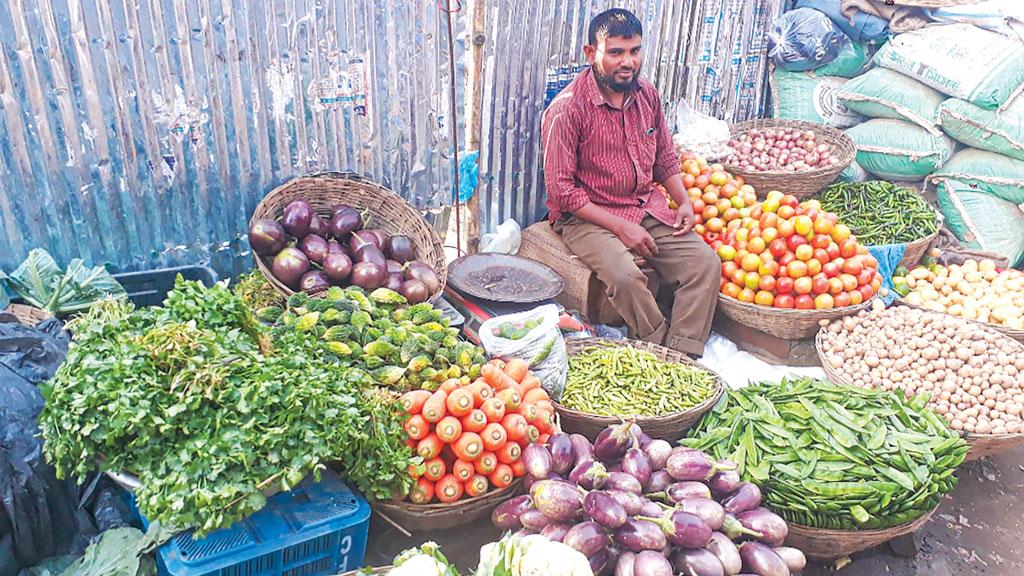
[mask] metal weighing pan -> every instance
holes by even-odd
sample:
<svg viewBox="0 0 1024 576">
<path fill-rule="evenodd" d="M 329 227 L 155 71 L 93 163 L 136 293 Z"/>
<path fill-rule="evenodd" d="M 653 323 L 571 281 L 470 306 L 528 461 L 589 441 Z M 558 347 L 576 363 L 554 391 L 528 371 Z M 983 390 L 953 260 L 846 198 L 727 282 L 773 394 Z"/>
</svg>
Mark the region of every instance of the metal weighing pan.
<svg viewBox="0 0 1024 576">
<path fill-rule="evenodd" d="M 565 287 L 564 280 L 551 268 L 539 262 L 518 256 L 492 253 L 482 253 L 462 257 L 451 263 L 448 272 L 448 282 L 458 291 L 470 296 L 495 302 L 520 303 L 533 303 L 553 298 L 561 293 Z"/>
</svg>

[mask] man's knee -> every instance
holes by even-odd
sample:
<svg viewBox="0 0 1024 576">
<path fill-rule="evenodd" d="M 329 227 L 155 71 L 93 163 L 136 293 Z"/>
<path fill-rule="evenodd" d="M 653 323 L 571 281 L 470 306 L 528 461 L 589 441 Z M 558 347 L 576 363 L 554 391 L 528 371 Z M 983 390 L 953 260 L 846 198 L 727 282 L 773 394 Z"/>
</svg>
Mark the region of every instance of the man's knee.
<svg viewBox="0 0 1024 576">
<path fill-rule="evenodd" d="M 639 287 L 646 287 L 648 279 L 646 275 L 631 261 L 619 265 L 611 266 L 599 276 L 602 281 L 606 286 L 610 294 L 620 294 Z"/>
</svg>

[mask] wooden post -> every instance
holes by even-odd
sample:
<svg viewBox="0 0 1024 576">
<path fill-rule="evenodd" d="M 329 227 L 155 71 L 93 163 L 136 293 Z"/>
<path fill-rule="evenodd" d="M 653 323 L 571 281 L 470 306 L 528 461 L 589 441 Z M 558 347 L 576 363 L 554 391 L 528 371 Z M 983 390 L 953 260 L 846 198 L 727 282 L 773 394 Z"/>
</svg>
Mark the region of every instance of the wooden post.
<svg viewBox="0 0 1024 576">
<path fill-rule="evenodd" d="M 471 97 L 471 105 L 468 129 L 468 150 L 480 150 L 482 130 L 483 69 L 485 34 L 485 8 L 486 0 L 473 0 L 472 56 Z M 467 238 L 466 244 L 468 253 L 472 254 L 478 251 L 480 243 L 480 205 L 479 196 L 483 179 L 480 179 L 472 197 L 467 204 L 468 213 L 466 230 Z"/>
</svg>

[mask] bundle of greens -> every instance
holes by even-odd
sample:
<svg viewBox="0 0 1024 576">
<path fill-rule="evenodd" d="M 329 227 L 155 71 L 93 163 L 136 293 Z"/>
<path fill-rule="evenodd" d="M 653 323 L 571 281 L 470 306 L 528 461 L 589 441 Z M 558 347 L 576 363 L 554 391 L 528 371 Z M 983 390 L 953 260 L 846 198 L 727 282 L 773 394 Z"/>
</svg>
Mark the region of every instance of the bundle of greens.
<svg viewBox="0 0 1024 576">
<path fill-rule="evenodd" d="M 163 308 L 135 309 L 123 300 L 106 299 L 68 325 L 74 336 L 67 360 L 44 391 L 47 402 L 40 419 L 47 457 L 61 476 L 71 472 L 81 478 L 100 462 L 105 470 L 137 473 L 142 485 L 135 495 L 146 518 L 182 528 L 192 526 L 202 533 L 225 526 L 262 508 L 268 488 L 289 489 L 309 473 L 318 474 L 328 462 L 337 462 L 347 479 L 370 497 L 385 498 L 408 489 L 411 452 L 405 445 L 401 418 L 394 399 L 377 391 L 366 374 L 336 361 L 310 331 L 282 330 L 271 336 L 245 303 L 221 284 L 209 289 L 179 277 Z"/>
<path fill-rule="evenodd" d="M 121 296 L 125 294 L 123 287 L 102 267 L 87 268 L 81 259 L 73 259 L 66 270 L 61 270 L 50 254 L 43 249 L 33 249 L 22 264 L 9 275 L 0 271 L 0 309 L 6 306 L 5 290 L 21 298 L 30 305 L 47 311 L 54 315 L 61 317 L 86 310 L 97 301 L 109 296 Z"/>
</svg>

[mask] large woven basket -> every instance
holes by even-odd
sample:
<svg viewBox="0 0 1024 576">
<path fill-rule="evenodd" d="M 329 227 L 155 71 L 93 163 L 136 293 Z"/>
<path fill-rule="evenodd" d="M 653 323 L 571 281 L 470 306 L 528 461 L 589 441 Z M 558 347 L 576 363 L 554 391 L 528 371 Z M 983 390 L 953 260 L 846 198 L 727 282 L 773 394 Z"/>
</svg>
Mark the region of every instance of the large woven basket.
<svg viewBox="0 0 1024 576">
<path fill-rule="evenodd" d="M 699 405 L 682 412 L 652 417 L 635 417 L 636 424 L 650 437 L 674 442 L 682 438 L 688 429 L 697 423 L 703 415 L 719 401 L 725 390 L 724 381 L 719 375 L 706 368 L 698 366 L 714 376 L 717 387 L 716 393 Z M 696 365 L 687 355 L 653 343 L 633 340 L 619 341 L 599 338 L 570 339 L 566 343 L 566 352 L 569 357 L 577 355 L 594 346 L 628 346 L 654 354 L 658 359 L 666 362 Z M 579 433 L 593 441 L 606 427 L 622 422 L 619 418 L 586 413 L 565 407 L 557 402 L 553 403 L 559 416 L 562 430 L 567 433 Z"/>
<path fill-rule="evenodd" d="M 274 189 L 261 200 L 253 214 L 251 220 L 263 218 L 276 219 L 280 217 L 285 207 L 294 200 L 304 199 L 312 205 L 316 213 L 329 221 L 334 206 L 344 204 L 365 212 L 369 228 L 381 229 L 389 234 L 402 234 L 408 236 L 416 247 L 417 258 L 433 268 L 440 282 L 440 288 L 429 297 L 433 301 L 444 289 L 447 270 L 441 239 L 416 210 L 397 194 L 385 187 L 354 174 L 327 172 L 294 178 Z M 293 295 L 293 291 L 275 278 L 270 270 L 271 258 L 256 255 L 255 260 L 260 271 L 277 291 L 286 296 Z"/>
<path fill-rule="evenodd" d="M 719 294 L 717 309 L 731 319 L 738 323 L 786 340 L 810 338 L 819 330 L 821 320 L 830 321 L 857 313 L 871 306 L 874 297 L 860 304 L 838 308 L 805 310 L 776 308 L 743 302 L 723 294 Z"/>
<path fill-rule="evenodd" d="M 522 488 L 522 478 L 519 478 L 507 487 L 489 492 L 481 496 L 449 503 L 416 504 L 406 501 L 377 501 L 373 505 L 377 510 L 404 528 L 411 531 L 422 531 L 441 530 L 467 524 L 489 515 L 496 506 L 518 494 Z"/>
<path fill-rule="evenodd" d="M 1024 344 L 1024 330 L 1019 330 L 990 323 L 968 320 L 971 322 L 977 323 L 1002 333 Z M 897 298 L 894 302 L 899 305 L 920 310 L 928 310 L 923 307 L 908 303 L 903 298 Z"/>
<path fill-rule="evenodd" d="M 40 322 L 53 317 L 51 314 L 39 308 L 27 305 L 12 303 L 3 311 L 12 314 L 23 324 L 27 326 L 34 326 Z"/>
<path fill-rule="evenodd" d="M 777 190 L 801 199 L 816 193 L 836 180 L 841 172 L 852 163 L 856 155 L 856 148 L 853 141 L 843 132 L 834 128 L 799 120 L 769 119 L 756 119 L 733 124 L 730 129 L 733 138 L 753 129 L 780 128 L 797 128 L 814 132 L 818 142 L 830 145 L 832 149 L 832 155 L 838 162 L 833 165 L 800 172 L 776 171 L 757 171 L 745 170 L 733 164 L 723 164 L 726 170 L 734 175 L 742 176 L 746 184 L 752 185 L 760 195 L 772 190 Z"/>
<path fill-rule="evenodd" d="M 829 530 L 809 527 L 788 522 L 788 534 L 785 541 L 786 545 L 800 549 L 808 558 L 822 562 L 827 562 L 877 546 L 895 538 L 915 532 L 929 521 L 935 511 L 935 508 L 914 520 L 894 527 L 872 530 Z"/>
<path fill-rule="evenodd" d="M 940 212 L 936 211 L 936 231 L 928 236 L 904 244 L 904 254 L 899 264 L 909 269 L 917 265 L 926 253 L 935 239 L 938 235 L 944 223 L 944 218 Z"/>
<path fill-rule="evenodd" d="M 979 434 L 967 433 L 962 435 L 970 449 L 965 457 L 965 461 L 974 461 L 1024 444 L 1024 433 L 998 435 L 994 434 Z M 821 329 L 815 339 L 815 347 L 825 373 L 829 380 L 836 384 L 853 385 L 851 379 L 842 372 L 832 367 L 828 361 L 823 350 L 822 341 L 825 329 Z"/>
</svg>

